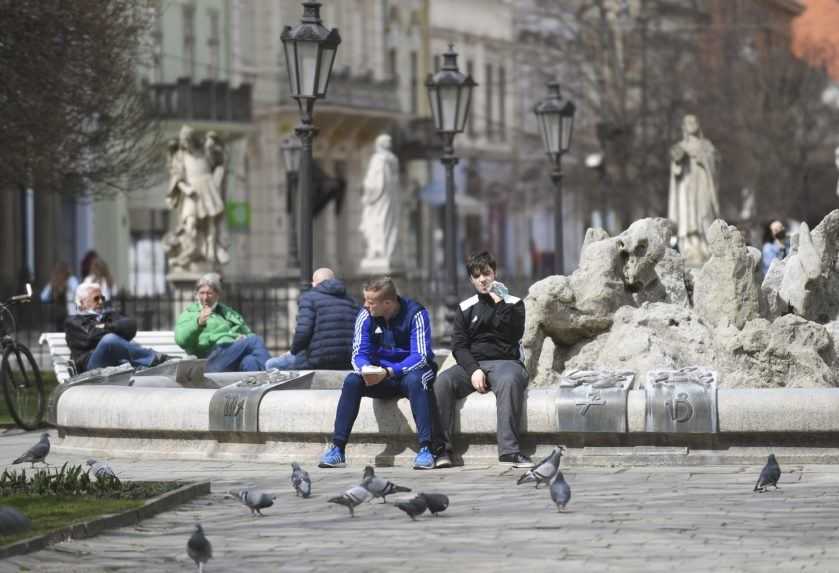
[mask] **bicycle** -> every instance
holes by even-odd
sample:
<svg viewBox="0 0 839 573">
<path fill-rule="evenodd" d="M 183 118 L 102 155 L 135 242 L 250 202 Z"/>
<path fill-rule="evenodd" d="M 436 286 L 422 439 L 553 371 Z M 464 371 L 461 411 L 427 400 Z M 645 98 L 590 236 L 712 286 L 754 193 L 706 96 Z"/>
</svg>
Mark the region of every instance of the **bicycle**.
<svg viewBox="0 0 839 573">
<path fill-rule="evenodd" d="M 40 426 L 45 412 L 46 400 L 43 382 L 39 368 L 28 348 L 16 340 L 16 323 L 10 307 L 15 304 L 31 302 L 32 293 L 31 284 L 26 283 L 27 294 L 13 296 L 4 302 L 0 302 L 0 348 L 2 348 L 2 358 L 0 362 L 0 383 L 10 414 L 19 427 L 28 430 L 34 430 Z M 3 319 L 4 315 L 9 317 L 9 326 Z"/>
</svg>

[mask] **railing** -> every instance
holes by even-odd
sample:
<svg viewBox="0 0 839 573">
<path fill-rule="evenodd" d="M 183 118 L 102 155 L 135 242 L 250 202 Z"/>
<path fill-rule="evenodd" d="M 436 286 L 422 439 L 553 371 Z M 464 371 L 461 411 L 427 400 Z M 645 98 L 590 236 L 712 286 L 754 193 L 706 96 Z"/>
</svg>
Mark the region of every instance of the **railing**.
<svg viewBox="0 0 839 573">
<path fill-rule="evenodd" d="M 147 84 L 147 104 L 149 113 L 154 117 L 164 119 L 220 121 L 249 123 L 252 118 L 252 89 L 250 84 L 244 83 L 232 89 L 226 81 L 205 80 L 197 84 L 193 84 L 191 78 L 179 78 L 174 84 Z"/>
</svg>

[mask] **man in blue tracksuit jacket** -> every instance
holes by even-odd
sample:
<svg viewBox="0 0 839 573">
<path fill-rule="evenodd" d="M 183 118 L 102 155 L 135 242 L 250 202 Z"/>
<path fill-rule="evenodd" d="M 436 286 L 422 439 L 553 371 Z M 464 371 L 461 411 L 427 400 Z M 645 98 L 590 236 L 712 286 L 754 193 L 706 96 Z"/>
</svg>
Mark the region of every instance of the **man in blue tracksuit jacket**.
<svg viewBox="0 0 839 573">
<path fill-rule="evenodd" d="M 431 343 L 431 327 L 428 311 L 417 302 L 399 296 L 392 280 L 386 277 L 369 281 L 363 289 L 364 304 L 356 319 L 351 360 L 354 371 L 345 378 L 337 409 L 332 445 L 322 456 L 319 467 L 346 467 L 345 448 L 358 413 L 362 397 L 389 399 L 404 397 L 409 399 L 417 430 L 420 449 L 414 461 L 414 469 L 434 469 L 434 458 L 430 450 L 432 424 L 431 393 L 436 370 Z"/>
</svg>

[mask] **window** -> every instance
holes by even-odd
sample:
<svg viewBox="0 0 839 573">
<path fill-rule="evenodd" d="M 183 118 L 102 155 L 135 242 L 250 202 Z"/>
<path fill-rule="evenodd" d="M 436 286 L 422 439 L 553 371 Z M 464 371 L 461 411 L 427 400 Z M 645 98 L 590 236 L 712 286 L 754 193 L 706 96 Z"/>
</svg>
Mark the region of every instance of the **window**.
<svg viewBox="0 0 839 573">
<path fill-rule="evenodd" d="M 466 131 L 468 137 L 474 138 L 476 134 L 474 127 L 474 109 L 471 109 L 467 118 L 467 122 Z M 474 72 L 474 63 L 470 60 L 466 60 L 466 72 L 468 76 L 473 76 Z M 475 108 L 474 107 L 474 101 L 471 107 Z"/>
<path fill-rule="evenodd" d="M 220 49 L 221 45 L 219 27 L 219 12 L 215 9 L 209 9 L 208 14 L 210 27 L 208 41 L 207 41 L 210 59 L 207 72 L 208 78 L 214 79 L 218 79 L 220 66 Z"/>
<path fill-rule="evenodd" d="M 182 6 L 183 44 L 183 60 L 184 64 L 183 71 L 183 75 L 194 79 L 195 75 L 195 6 L 191 4 L 186 4 Z"/>
<path fill-rule="evenodd" d="M 434 73 L 436 74 L 440 69 L 440 59 L 439 55 L 434 55 Z"/>
<path fill-rule="evenodd" d="M 486 86 L 485 97 L 485 109 L 486 135 L 488 139 L 492 138 L 494 133 L 493 116 L 493 94 L 492 85 L 493 83 L 492 64 L 486 64 L 485 71 L 484 85 Z"/>
<path fill-rule="evenodd" d="M 498 72 L 498 78 L 499 88 L 498 90 L 499 96 L 498 134 L 502 140 L 506 140 L 506 73 L 504 67 L 499 67 Z"/>
<path fill-rule="evenodd" d="M 396 48 L 390 48 L 388 51 L 388 71 L 390 78 L 394 80 L 398 83 L 398 53 Z"/>
<path fill-rule="evenodd" d="M 152 57 L 153 77 L 153 81 L 157 83 L 164 83 L 162 62 L 163 50 L 163 31 L 161 7 L 157 5 L 154 10 L 152 39 L 153 39 Z"/>
<path fill-rule="evenodd" d="M 418 55 L 416 51 L 410 51 L 410 71 L 411 75 L 410 98 L 410 112 L 414 114 L 418 113 L 418 92 L 419 88 L 418 67 Z"/>
</svg>

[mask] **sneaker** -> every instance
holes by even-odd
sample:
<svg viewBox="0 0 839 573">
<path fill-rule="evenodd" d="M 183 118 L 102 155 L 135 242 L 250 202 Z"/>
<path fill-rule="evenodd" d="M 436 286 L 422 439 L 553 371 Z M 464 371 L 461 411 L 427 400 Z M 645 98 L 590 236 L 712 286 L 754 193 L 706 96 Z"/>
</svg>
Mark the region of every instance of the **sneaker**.
<svg viewBox="0 0 839 573">
<path fill-rule="evenodd" d="M 414 461 L 413 469 L 433 469 L 435 466 L 435 460 L 433 455 L 428 447 L 422 447 L 417 454 Z"/>
<path fill-rule="evenodd" d="M 441 454 L 436 457 L 435 462 L 435 468 L 449 468 L 453 466 L 450 452 L 444 450 Z"/>
<path fill-rule="evenodd" d="M 321 457 L 318 467 L 323 468 L 342 468 L 346 467 L 345 453 L 338 446 L 332 445 Z"/>
<path fill-rule="evenodd" d="M 499 456 L 499 463 L 510 464 L 515 468 L 531 468 L 535 465 L 529 457 L 517 451 L 516 453 L 506 454 Z"/>
</svg>

